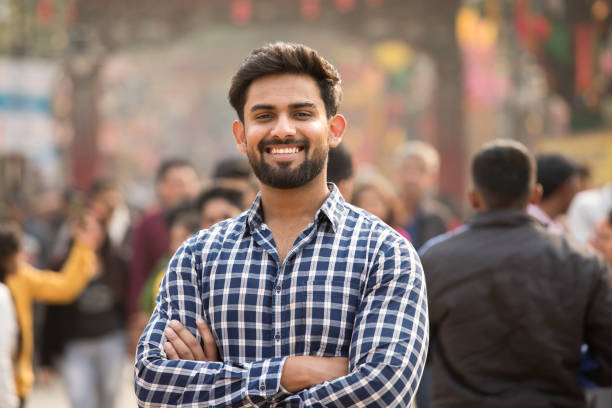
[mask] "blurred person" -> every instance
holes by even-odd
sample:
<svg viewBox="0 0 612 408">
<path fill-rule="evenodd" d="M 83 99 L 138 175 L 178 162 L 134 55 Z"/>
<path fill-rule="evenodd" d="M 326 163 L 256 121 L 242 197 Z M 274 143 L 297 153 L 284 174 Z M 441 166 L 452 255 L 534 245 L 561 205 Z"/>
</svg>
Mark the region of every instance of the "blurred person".
<svg viewBox="0 0 612 408">
<path fill-rule="evenodd" d="M 589 165 L 585 163 L 580 163 L 577 165 L 577 169 L 579 180 L 579 192 L 591 189 L 593 188 L 593 180 L 592 171 Z"/>
<path fill-rule="evenodd" d="M 527 204 L 538 199 L 535 160 L 525 146 L 515 141 L 499 140 L 485 145 L 472 160 L 472 189 L 468 196 L 476 213 L 462 230 L 435 239 L 425 247 L 422 257 L 429 299 L 433 362 L 432 407 L 585 407 L 585 398 L 578 378 L 582 343 L 587 343 L 600 366 L 590 375 L 602 385 L 612 384 L 612 293 L 607 265 L 593 251 L 560 234 L 551 234 L 526 213 Z"/>
<path fill-rule="evenodd" d="M 401 205 L 399 199 L 390 182 L 381 175 L 375 169 L 369 169 L 359 173 L 355 180 L 355 185 L 351 200 L 352 204 L 376 216 L 388 225 L 391 226 L 406 239 L 410 240 L 410 236 L 397 222 L 397 218 L 398 210 Z"/>
<path fill-rule="evenodd" d="M 200 217 L 200 228 L 206 229 L 217 223 L 235 216 L 241 213 L 245 208 L 243 196 L 242 192 L 238 190 L 222 186 L 217 186 L 203 191 L 196 200 L 195 205 Z"/>
<path fill-rule="evenodd" d="M 95 274 L 97 267 L 97 258 L 95 252 L 102 240 L 102 233 L 100 227 L 91 215 L 86 215 L 72 226 L 75 243 L 66 261 L 59 272 L 45 271 L 38 270 L 21 259 L 21 232 L 17 230 L 15 226 L 4 223 L 0 225 L 0 240 L 4 249 L 6 245 L 10 248 L 13 244 L 4 244 L 4 242 L 19 242 L 17 251 L 8 251 L 0 261 L 7 268 L 6 275 L 6 284 L 10 291 L 15 308 L 19 327 L 19 335 L 18 354 L 15 367 L 15 382 L 17 393 L 23 403 L 30 392 L 34 381 L 34 376 L 32 364 L 33 360 L 34 339 L 33 332 L 33 305 L 35 301 L 50 303 L 64 303 L 69 302 L 76 298 Z"/>
<path fill-rule="evenodd" d="M 352 160 L 352 156 L 349 151 L 344 148 L 342 144 L 337 147 L 329 150 L 328 158 L 327 177 L 328 181 L 335 184 L 346 201 L 350 202 L 353 195 L 354 181 L 354 170 Z"/>
<path fill-rule="evenodd" d="M 449 230 L 453 222 L 452 212 L 442 203 L 434 199 L 434 194 L 437 189 L 440 165 L 439 155 L 433 146 L 422 141 L 409 141 L 399 148 L 399 152 L 396 157 L 395 175 L 397 180 L 397 187 L 403 206 L 403 212 L 400 224 L 410 235 L 415 248 L 419 249 L 426 241 Z"/>
<path fill-rule="evenodd" d="M 538 191 L 542 194 L 537 203 L 529 204 L 527 212 L 536 219 L 551 232 L 556 233 L 566 233 L 564 225 L 559 222 L 559 218 L 566 214 L 570 204 L 577 193 L 579 188 L 579 181 L 578 168 L 571 160 L 560 154 L 543 154 L 536 157 L 537 175 L 537 183 L 542 187 L 537 187 Z"/>
<path fill-rule="evenodd" d="M 140 301 L 140 309 L 143 316 L 142 325 L 138 333 L 138 337 L 142 333 L 151 314 L 155 306 L 155 300 L 161 280 L 167 268 L 171 257 L 187 239 L 200 229 L 200 218 L 194 207 L 189 203 L 184 203 L 177 206 L 169 211 L 167 215 L 167 223 L 169 227 L 170 235 L 170 249 L 167 255 L 159 260 L 153 270 L 144 286 L 139 297 Z"/>
<path fill-rule="evenodd" d="M 232 79 L 229 99 L 239 118 L 231 125 L 238 149 L 246 154 L 262 188 L 248 211 L 203 230 L 184 244 L 174 256 L 163 279 L 156 309 L 139 343 L 136 361 L 135 386 L 140 406 L 203 405 L 210 407 L 241 406 L 336 406 L 403 407 L 410 403 L 419 379 L 427 345 L 428 331 L 425 292 L 419 260 L 412 246 L 394 230 L 366 212 L 346 203 L 334 184 L 327 184 L 326 169 L 328 150 L 340 144 L 347 121 L 337 112 L 341 94 L 340 79 L 335 68 L 311 49 L 300 44 L 274 43 L 252 51 Z"/>
<path fill-rule="evenodd" d="M 217 162 L 213 170 L 212 177 L 214 185 L 223 186 L 241 191 L 245 198 L 245 202 L 251 202 L 255 197 L 258 191 L 257 184 L 247 159 L 240 157 L 232 157 Z"/>
<path fill-rule="evenodd" d="M 128 271 L 127 261 L 122 255 L 123 243 L 114 244 L 111 234 L 111 223 L 116 205 L 122 202 L 116 184 L 108 180 L 98 180 L 92 184 L 88 205 L 88 210 L 103 228 L 103 240 L 97 251 L 99 262 L 96 274 L 73 303 L 62 306 L 55 306 L 48 308 L 45 324 L 44 337 L 43 361 L 53 360 L 49 354 L 57 353 L 61 355 L 61 372 L 71 405 L 76 408 L 113 408 L 125 361 L 125 305 Z"/>
<path fill-rule="evenodd" d="M 0 334 L 0 372 L 2 375 L 0 378 L 0 407 L 13 408 L 17 408 L 20 404 L 15 385 L 15 363 L 17 356 L 17 348 L 19 333 L 17 319 L 13 302 L 9 289 L 5 284 L 8 274 L 15 272 L 18 268 L 19 244 L 18 234 L 0 225 Z"/>
<path fill-rule="evenodd" d="M 129 285 L 127 295 L 127 313 L 129 319 L 133 318 L 138 319 L 138 296 L 153 267 L 160 258 L 166 255 L 169 249 L 169 233 L 164 214 L 170 209 L 181 203 L 191 200 L 196 196 L 199 188 L 198 176 L 194 168 L 188 161 L 181 159 L 171 159 L 162 162 L 158 169 L 156 177 L 156 189 L 159 202 L 154 208 L 144 213 L 133 229 L 131 249 L 131 260 L 129 276 Z M 129 352 L 132 353 L 132 349 L 133 344 L 129 346 Z M 138 324 L 135 320 L 134 325 Z"/>
<path fill-rule="evenodd" d="M 568 227 L 571 234 L 578 240 L 586 243 L 594 237 L 596 227 L 612 208 L 612 183 L 608 183 L 600 188 L 592 189 L 583 191 L 577 194 L 572 202 L 568 211 L 567 218 Z"/>
<path fill-rule="evenodd" d="M 591 241 L 593 245 L 603 256 L 606 260 L 612 269 L 612 209 L 605 219 L 601 221 L 597 228 L 595 238 Z"/>
</svg>

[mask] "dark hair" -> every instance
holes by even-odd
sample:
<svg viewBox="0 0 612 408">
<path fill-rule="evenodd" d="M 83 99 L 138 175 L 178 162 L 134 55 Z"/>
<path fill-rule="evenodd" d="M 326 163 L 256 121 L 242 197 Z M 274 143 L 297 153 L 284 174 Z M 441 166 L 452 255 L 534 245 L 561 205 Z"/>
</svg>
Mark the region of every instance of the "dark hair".
<svg viewBox="0 0 612 408">
<path fill-rule="evenodd" d="M 8 272 L 5 268 L 5 263 L 7 259 L 17 253 L 20 248 L 20 235 L 19 230 L 15 224 L 10 222 L 2 222 L 0 225 L 0 282 L 5 282 Z"/>
<path fill-rule="evenodd" d="M 335 148 L 329 148 L 327 171 L 327 180 L 336 184 L 344 180 L 351 178 L 354 174 L 354 172 L 351 154 L 341 145 L 340 145 Z"/>
<path fill-rule="evenodd" d="M 89 198 L 95 198 L 100 194 L 109 190 L 113 189 L 118 188 L 118 184 L 115 180 L 108 178 L 100 178 L 93 181 L 90 186 L 89 191 Z"/>
<path fill-rule="evenodd" d="M 481 194 L 489 209 L 518 208 L 524 208 L 529 200 L 532 188 L 535 182 L 535 161 L 533 156 L 523 144 L 512 140 L 497 140 L 485 145 L 475 156 L 472 163 L 472 176 L 476 188 Z"/>
<path fill-rule="evenodd" d="M 194 168 L 188 160 L 180 158 L 173 158 L 171 159 L 167 159 L 162 162 L 159 166 L 157 170 L 156 177 L 157 182 L 161 181 L 171 169 L 176 168 L 185 167 Z"/>
<path fill-rule="evenodd" d="M 210 201 L 217 198 L 223 199 L 227 201 L 238 208 L 242 210 L 244 206 L 244 201 L 243 194 L 241 191 L 231 188 L 218 186 L 203 191 L 198 197 L 195 202 L 195 206 L 197 210 L 201 212 L 205 205 Z"/>
<path fill-rule="evenodd" d="M 213 178 L 216 179 L 230 178 L 235 179 L 248 179 L 252 176 L 252 171 L 247 159 L 241 158 L 229 158 L 217 162 L 213 171 Z"/>
<path fill-rule="evenodd" d="M 191 232 L 194 233 L 199 230 L 199 217 L 194 206 L 191 202 L 185 202 L 175 206 L 167 211 L 165 214 L 165 221 L 169 228 L 175 225 L 181 225 Z"/>
<path fill-rule="evenodd" d="M 577 174 L 578 170 L 577 166 L 569 159 L 559 154 L 543 154 L 536 157 L 537 169 L 537 182 L 542 185 L 543 191 L 542 199 L 546 199 L 556 192 L 573 176 Z"/>
<path fill-rule="evenodd" d="M 229 100 L 232 106 L 236 111 L 240 120 L 244 122 L 244 106 L 246 102 L 248 89 L 253 81 L 266 76 L 280 74 L 301 74 L 310 76 L 317 82 L 326 111 L 327 117 L 330 118 L 336 114 L 342 97 L 340 76 L 336 68 L 323 58 L 314 50 L 304 45 L 291 43 L 277 42 L 254 50 L 245 59 L 231 80 L 231 86 L 229 92 Z"/>
</svg>

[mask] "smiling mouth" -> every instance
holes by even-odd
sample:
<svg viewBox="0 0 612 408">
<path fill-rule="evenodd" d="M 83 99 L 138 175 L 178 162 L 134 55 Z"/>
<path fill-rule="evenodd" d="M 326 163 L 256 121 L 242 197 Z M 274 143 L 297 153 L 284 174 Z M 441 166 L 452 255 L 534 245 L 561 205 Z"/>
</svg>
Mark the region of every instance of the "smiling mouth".
<svg viewBox="0 0 612 408">
<path fill-rule="evenodd" d="M 284 147 L 276 146 L 270 146 L 263 149 L 266 153 L 275 155 L 282 154 L 293 154 L 298 153 L 304 150 L 304 146 L 294 146 L 288 147 L 282 146 Z"/>
</svg>

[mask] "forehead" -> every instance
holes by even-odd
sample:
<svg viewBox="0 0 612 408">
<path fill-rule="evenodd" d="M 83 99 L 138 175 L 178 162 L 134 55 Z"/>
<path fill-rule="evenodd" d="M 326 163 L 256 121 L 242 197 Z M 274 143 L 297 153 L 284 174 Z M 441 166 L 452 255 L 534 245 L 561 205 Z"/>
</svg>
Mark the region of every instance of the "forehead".
<svg viewBox="0 0 612 408">
<path fill-rule="evenodd" d="M 266 105 L 281 106 L 287 104 L 306 102 L 313 103 L 322 108 L 324 105 L 317 82 L 311 76 L 296 74 L 280 74 L 278 75 L 271 75 L 259 78 L 252 82 L 248 90 L 245 105 L 245 111 L 248 111 L 252 106 L 261 104 Z"/>
</svg>

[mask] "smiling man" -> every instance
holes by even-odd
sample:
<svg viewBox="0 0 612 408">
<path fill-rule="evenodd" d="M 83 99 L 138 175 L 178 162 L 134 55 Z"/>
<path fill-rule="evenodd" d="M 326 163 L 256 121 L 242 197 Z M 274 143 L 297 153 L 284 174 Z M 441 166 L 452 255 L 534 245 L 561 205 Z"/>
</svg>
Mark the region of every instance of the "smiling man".
<svg viewBox="0 0 612 408">
<path fill-rule="evenodd" d="M 379 219 L 345 202 L 335 185 L 325 182 L 328 150 L 340 144 L 347 122 L 337 111 L 341 97 L 340 78 L 334 66 L 304 45 L 278 43 L 255 50 L 247 57 L 232 80 L 229 98 L 239 117 L 231 127 L 239 150 L 246 154 L 262 189 L 247 212 L 203 230 L 184 243 L 173 257 L 160 288 L 155 311 L 139 342 L 136 361 L 136 392 L 140 406 L 209 406 L 346 407 L 350 406 L 401 407 L 409 405 L 421 376 L 428 339 L 426 292 L 420 260 L 409 243 Z"/>
</svg>

